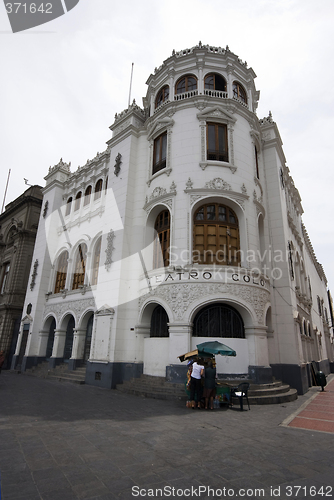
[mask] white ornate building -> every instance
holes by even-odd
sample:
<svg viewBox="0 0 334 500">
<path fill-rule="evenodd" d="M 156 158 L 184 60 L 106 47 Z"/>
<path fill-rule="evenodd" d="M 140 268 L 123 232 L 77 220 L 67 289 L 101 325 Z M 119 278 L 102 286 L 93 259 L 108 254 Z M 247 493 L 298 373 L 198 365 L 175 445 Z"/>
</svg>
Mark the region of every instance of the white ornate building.
<svg viewBox="0 0 334 500">
<path fill-rule="evenodd" d="M 316 257 L 301 219 L 303 211 L 300 197 L 287 167 L 277 126 L 271 115 L 261 120 L 256 115 L 259 94 L 254 85 L 255 72 L 229 50 L 200 44 L 196 47 L 172 54 L 147 80 L 148 89 L 141 108 L 134 102 L 124 111 L 116 115 L 107 149 L 72 173 L 69 165 L 62 161 L 47 172 L 43 201 L 45 218 L 41 216 L 33 260 L 39 263 L 34 286 L 28 289 L 24 311 L 30 303 L 29 314 L 22 318 L 20 335 L 12 368 L 21 365 L 23 370 L 47 359 L 51 366 L 67 361 L 70 371 L 85 363 L 87 383 L 108 387 L 142 373 L 183 381 L 184 369 L 177 357 L 209 338 L 220 340 L 237 351 L 236 358 L 218 358 L 218 372 L 225 377 L 250 377 L 257 382 L 268 382 L 275 376 L 304 393 L 311 383 L 309 364 L 314 359 L 327 374 L 333 361 L 333 338 L 329 320 L 326 276 Z"/>
</svg>

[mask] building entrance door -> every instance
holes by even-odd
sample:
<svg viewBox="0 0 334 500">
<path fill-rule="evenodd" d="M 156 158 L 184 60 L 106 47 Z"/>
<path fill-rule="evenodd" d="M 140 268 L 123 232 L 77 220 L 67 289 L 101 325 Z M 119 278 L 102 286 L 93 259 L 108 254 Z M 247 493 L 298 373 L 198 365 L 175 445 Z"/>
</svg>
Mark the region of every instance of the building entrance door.
<svg viewBox="0 0 334 500">
<path fill-rule="evenodd" d="M 73 317 L 71 317 L 68 322 L 67 328 L 66 331 L 65 345 L 64 350 L 64 362 L 69 362 L 67 361 L 71 358 L 72 352 L 73 342 L 73 338 L 74 334 L 73 333 L 75 325 L 75 321 Z"/>
<path fill-rule="evenodd" d="M 84 356 L 83 360 L 85 365 L 88 360 L 90 355 L 90 352 L 91 344 L 93 327 L 94 315 L 92 314 L 88 321 L 87 325 L 85 343 L 84 352 Z"/>
<path fill-rule="evenodd" d="M 46 351 L 46 359 L 49 359 L 52 355 L 54 340 L 55 333 L 56 323 L 55 319 L 53 319 L 49 329 L 49 333 Z"/>
</svg>

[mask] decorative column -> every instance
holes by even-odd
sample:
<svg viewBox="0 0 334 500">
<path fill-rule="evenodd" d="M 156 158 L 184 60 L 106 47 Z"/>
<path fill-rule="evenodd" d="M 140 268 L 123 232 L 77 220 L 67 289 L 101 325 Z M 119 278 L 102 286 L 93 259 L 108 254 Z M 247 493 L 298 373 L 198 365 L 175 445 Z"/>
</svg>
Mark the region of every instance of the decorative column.
<svg viewBox="0 0 334 500">
<path fill-rule="evenodd" d="M 39 335 L 37 351 L 37 356 L 40 357 L 45 358 L 46 356 L 47 343 L 48 341 L 49 331 L 47 330 L 39 330 Z"/>
<path fill-rule="evenodd" d="M 260 327 L 245 327 L 245 333 L 248 344 L 249 364 L 249 376 L 254 382 L 259 384 L 272 382 L 272 370 L 269 364 L 269 360 L 268 343 L 266 330 L 266 326 Z"/>
<path fill-rule="evenodd" d="M 188 352 L 189 352 L 191 348 L 190 345 L 192 329 L 192 324 L 184 323 L 169 323 L 169 366 L 166 367 L 166 376 L 168 381 L 175 382 L 184 382 L 186 376 L 187 368 L 186 362 L 182 364 L 177 357 Z"/>
<path fill-rule="evenodd" d="M 86 334 L 86 329 L 74 329 L 73 334 L 73 342 L 72 353 L 71 357 L 69 361 L 69 370 L 73 370 L 81 364 L 83 359 Z"/>
<path fill-rule="evenodd" d="M 66 336 L 66 330 L 55 329 L 55 333 L 53 349 L 51 358 L 50 359 L 50 367 L 53 368 L 58 364 L 59 364 L 63 361 Z"/>
</svg>

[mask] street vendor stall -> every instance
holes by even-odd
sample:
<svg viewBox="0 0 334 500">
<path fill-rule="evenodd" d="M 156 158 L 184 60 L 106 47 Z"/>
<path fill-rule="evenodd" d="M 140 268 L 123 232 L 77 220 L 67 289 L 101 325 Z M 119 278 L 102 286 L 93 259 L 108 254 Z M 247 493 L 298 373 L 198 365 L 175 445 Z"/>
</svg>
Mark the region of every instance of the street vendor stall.
<svg viewBox="0 0 334 500">
<path fill-rule="evenodd" d="M 189 386 L 191 373 L 191 366 L 193 362 L 200 360 L 202 365 L 206 366 L 210 359 L 215 367 L 215 355 L 230 356 L 236 356 L 236 352 L 228 346 L 217 341 L 210 341 L 196 345 L 197 349 L 194 350 L 179 356 L 181 362 L 187 361 L 189 367 L 185 384 L 185 389 L 189 398 L 190 394 Z M 216 384 L 216 392 L 215 407 L 220 406 L 220 403 L 227 404 L 230 402 L 230 389 L 229 385 L 218 382 Z M 188 401 L 186 406 L 190 406 L 190 401 Z"/>
</svg>

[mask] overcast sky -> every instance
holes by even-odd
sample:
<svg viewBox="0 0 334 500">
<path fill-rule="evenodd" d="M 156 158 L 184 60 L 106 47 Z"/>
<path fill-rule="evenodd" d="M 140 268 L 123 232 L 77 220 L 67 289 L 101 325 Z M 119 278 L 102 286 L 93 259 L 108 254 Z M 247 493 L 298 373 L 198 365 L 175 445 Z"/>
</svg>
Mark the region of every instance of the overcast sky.
<svg viewBox="0 0 334 500">
<path fill-rule="evenodd" d="M 175 50 L 181 50 L 201 43 L 230 48 L 258 74 L 255 82 L 260 94 L 258 117 L 263 118 L 271 110 L 280 132 L 288 167 L 302 198 L 304 213 L 303 218 L 318 259 L 323 264 L 330 286 L 334 286 L 332 214 L 334 207 L 333 180 L 334 133 L 333 50 L 334 1 L 330 0 L 242 0 L 234 2 L 223 0 L 194 0 L 186 3 L 174 0 L 163 2 L 156 0 L 80 0 L 79 4 L 65 15 L 49 23 L 27 31 L 13 34 L 2 1 L 0 6 L 1 102 L 0 194 L 2 203 L 9 168 L 11 172 L 6 204 L 25 191 L 24 176 L 32 184 L 44 185 L 48 168 L 63 160 L 72 163 L 72 172 L 106 148 L 105 142 L 112 136 L 108 127 L 113 123 L 115 113 L 127 108 L 131 67 L 134 61 L 132 96 L 141 106 L 148 76 Z"/>
</svg>

